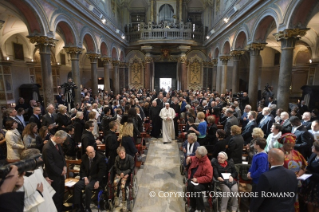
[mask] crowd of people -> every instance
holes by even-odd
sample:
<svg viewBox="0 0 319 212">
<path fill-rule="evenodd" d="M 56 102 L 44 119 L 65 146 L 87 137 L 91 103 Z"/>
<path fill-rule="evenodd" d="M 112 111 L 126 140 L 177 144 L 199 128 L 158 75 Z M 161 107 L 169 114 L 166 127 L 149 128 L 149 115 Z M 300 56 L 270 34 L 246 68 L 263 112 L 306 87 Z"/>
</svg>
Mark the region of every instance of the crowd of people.
<svg viewBox="0 0 319 212">
<path fill-rule="evenodd" d="M 23 98 L 19 98 L 15 108 L 2 108 L 3 116 L 3 127 L 0 131 L 0 158 L 7 163 L 13 163 L 22 160 L 22 155 L 35 150 L 42 155 L 45 166 L 43 171 L 44 187 L 42 179 L 38 178 L 40 185 L 33 190 L 44 199 L 42 202 L 34 200 L 30 206 L 31 197 L 25 195 L 23 210 L 28 211 L 53 202 L 57 211 L 63 211 L 64 181 L 67 173 L 66 160 L 81 159 L 80 178 L 74 189 L 74 208 L 79 211 L 90 210 L 90 198 L 92 190 L 100 187 L 103 176 L 111 167 L 115 167 L 116 173 L 114 187 L 123 190 L 123 211 L 126 211 L 125 190 L 126 180 L 135 167 L 133 158 L 139 155 L 135 145 L 142 132 L 146 132 L 155 138 L 161 138 L 164 143 L 172 142 L 179 138 L 185 139 L 182 148 L 185 155 L 184 165 L 188 168 L 188 179 L 199 184 L 188 183 L 190 192 L 206 190 L 206 185 L 215 177 L 219 182 L 223 191 L 238 191 L 237 176 L 235 165 L 243 162 L 243 148 L 248 152 L 247 161 L 252 165 L 247 176 L 252 182 L 253 191 L 260 192 L 268 185 L 267 191 L 279 192 L 292 191 L 299 195 L 296 199 L 284 199 L 274 207 L 287 208 L 297 211 L 306 204 L 309 212 L 319 211 L 319 112 L 315 109 L 309 111 L 304 101 L 288 111 L 278 108 L 274 97 L 270 96 L 259 103 L 257 108 L 252 108 L 249 104 L 249 99 L 246 91 L 240 95 L 233 95 L 230 91 L 223 94 L 208 89 L 198 90 L 175 90 L 155 92 L 144 89 L 123 89 L 120 94 L 99 90 L 99 94 L 92 94 L 92 90 L 83 88 L 81 102 L 75 102 L 73 107 L 69 112 L 62 94 L 57 96 L 54 104 L 47 105 L 45 109 L 41 103 L 31 99 L 28 105 Z M 13 165 L 10 174 L 20 183 L 6 190 L 2 186 L 7 186 L 9 180 L 4 179 L 0 191 L 1 203 L 11 195 L 11 191 L 16 191 L 24 187 L 21 178 L 28 179 L 35 174 L 28 176 L 19 174 Z M 251 201 L 250 211 L 268 211 L 271 199 L 259 197 Z M 222 199 L 222 211 L 226 211 L 227 204 L 231 204 L 231 210 L 236 211 L 238 207 L 237 199 Z M 191 200 L 191 211 L 203 210 L 203 201 L 199 198 Z M 282 177 L 289 186 L 281 185 L 267 180 L 272 177 Z M 312 173 L 311 177 L 304 181 L 296 180 L 305 173 Z M 86 197 L 84 204 L 79 196 L 81 189 L 85 189 Z M 105 143 L 106 152 L 97 151 L 97 146 Z M 224 179 L 222 173 L 232 173 L 228 179 Z M 179 124 L 185 124 L 184 132 L 180 132 Z M 115 205 L 119 205 L 119 198 L 115 196 Z M 43 196 L 43 191 L 51 193 Z"/>
</svg>

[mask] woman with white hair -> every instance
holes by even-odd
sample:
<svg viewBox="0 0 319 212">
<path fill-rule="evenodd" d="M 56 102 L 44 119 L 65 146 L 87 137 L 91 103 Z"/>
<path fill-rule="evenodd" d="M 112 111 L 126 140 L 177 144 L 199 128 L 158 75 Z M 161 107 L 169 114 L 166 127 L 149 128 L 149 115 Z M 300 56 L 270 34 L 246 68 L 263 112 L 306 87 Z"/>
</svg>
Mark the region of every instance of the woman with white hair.
<svg viewBox="0 0 319 212">
<path fill-rule="evenodd" d="M 203 146 L 199 146 L 195 152 L 195 156 L 189 156 L 186 160 L 186 165 L 189 165 L 188 172 L 188 185 L 187 190 L 191 193 L 190 198 L 190 202 L 191 210 L 189 211 L 194 211 L 196 210 L 203 211 L 206 209 L 205 208 L 202 196 L 202 191 L 205 191 L 207 189 L 207 185 L 212 181 L 213 171 L 213 169 L 209 160 L 207 156 L 207 149 Z M 197 193 L 192 193 L 195 192 Z"/>
<path fill-rule="evenodd" d="M 67 107 L 63 105 L 60 104 L 58 107 L 58 110 L 56 122 L 58 125 L 58 129 L 56 130 L 66 130 L 66 127 L 71 124 L 72 124 L 70 117 L 67 114 Z"/>
<path fill-rule="evenodd" d="M 223 193 L 224 192 L 231 192 L 235 193 L 238 192 L 238 186 L 236 180 L 237 176 L 237 172 L 234 164 L 232 159 L 228 160 L 228 156 L 227 153 L 222 151 L 223 152 L 219 152 L 217 159 L 217 161 L 214 157 L 211 162 L 212 167 L 213 165 L 213 170 L 214 178 L 218 180 L 220 183 L 220 187 Z M 221 212 L 226 212 L 227 210 L 227 206 L 229 198 L 231 198 L 230 203 L 232 212 L 236 212 L 238 207 L 238 201 L 236 196 L 232 197 L 224 196 L 223 198 L 222 196 L 221 207 Z"/>
<path fill-rule="evenodd" d="M 187 139 L 183 144 L 182 146 L 185 158 L 184 165 L 185 167 L 186 165 L 186 158 L 189 156 L 194 156 L 197 149 L 200 146 L 198 142 L 197 141 L 197 137 L 195 133 L 190 133 L 189 135 L 188 133 Z"/>
</svg>

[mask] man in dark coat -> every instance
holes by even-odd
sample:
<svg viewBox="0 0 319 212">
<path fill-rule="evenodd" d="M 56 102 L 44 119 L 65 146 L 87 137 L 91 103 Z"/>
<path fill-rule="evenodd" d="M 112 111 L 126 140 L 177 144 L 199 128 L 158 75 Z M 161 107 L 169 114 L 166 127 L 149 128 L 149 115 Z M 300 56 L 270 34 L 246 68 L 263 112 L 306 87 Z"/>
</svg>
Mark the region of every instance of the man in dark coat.
<svg viewBox="0 0 319 212">
<path fill-rule="evenodd" d="M 171 104 L 171 108 L 173 108 L 175 112 L 176 116 L 175 115 L 174 122 L 175 135 L 177 138 L 178 134 L 178 127 L 180 115 L 180 105 L 178 104 L 178 100 L 179 99 L 175 98 L 173 103 Z"/>
<path fill-rule="evenodd" d="M 74 137 L 74 126 L 72 125 L 70 125 L 66 127 L 66 131 L 68 135 L 67 138 L 63 144 L 63 150 L 65 155 L 67 159 L 73 160 L 76 159 L 77 144 L 76 143 L 74 140 L 73 135 Z"/>
<path fill-rule="evenodd" d="M 33 122 L 37 124 L 38 129 L 42 128 L 41 127 L 42 118 L 41 113 L 41 108 L 37 107 L 34 107 L 33 109 L 33 113 L 29 119 L 29 123 Z"/>
<path fill-rule="evenodd" d="M 47 110 L 47 114 L 45 114 L 42 118 L 42 126 L 44 126 L 48 127 L 49 131 L 51 134 L 55 134 L 57 126 L 56 123 L 56 115 L 54 106 L 51 104 L 46 108 Z"/>
<path fill-rule="evenodd" d="M 279 149 L 272 148 L 268 154 L 268 160 L 271 165 L 271 167 L 269 171 L 263 173 L 260 177 L 256 190 L 259 195 L 251 199 L 250 210 L 252 212 L 279 212 L 283 211 L 288 212 L 295 212 L 294 206 L 295 200 L 298 190 L 298 180 L 297 182 L 296 174 L 292 171 L 283 167 L 285 157 L 283 152 Z M 273 195 L 285 195 L 283 194 L 287 195 L 283 197 Z"/>
<path fill-rule="evenodd" d="M 47 176 L 47 181 L 51 181 L 51 185 L 56 192 L 53 197 L 54 202 L 58 212 L 61 212 L 63 207 L 64 189 L 64 181 L 67 170 L 65 159 L 61 145 L 65 140 L 68 134 L 64 131 L 61 130 L 56 132 L 54 136 L 44 145 L 42 153 L 43 155 L 43 159 L 45 166 L 45 176 Z"/>
<path fill-rule="evenodd" d="M 162 108 L 158 107 L 156 101 L 154 101 L 153 100 L 152 105 L 150 108 L 150 113 L 149 115 L 150 121 L 152 125 L 152 129 L 151 136 L 157 138 L 159 137 L 161 131 L 160 131 L 162 127 L 162 120 L 159 115 Z"/>
<path fill-rule="evenodd" d="M 119 142 L 117 137 L 116 132 L 118 128 L 118 125 L 116 121 L 111 121 L 109 124 L 110 131 L 107 134 L 104 139 L 105 141 L 106 150 L 105 154 L 108 158 L 109 156 L 108 166 L 107 170 L 108 170 L 114 165 L 115 159 L 115 158 L 117 155 L 116 149 L 119 147 L 120 142 Z"/>
<path fill-rule="evenodd" d="M 230 109 L 225 110 L 227 111 L 225 112 L 227 117 L 228 117 L 225 124 L 224 130 L 226 134 L 226 138 L 230 135 L 231 131 L 231 126 L 235 125 L 239 125 L 238 120 L 233 114 L 234 114 L 234 111 L 233 110 L 229 108 Z"/>
<path fill-rule="evenodd" d="M 81 138 L 82 148 L 82 155 L 85 154 L 86 150 L 87 147 L 90 146 L 94 147 L 95 150 L 97 150 L 97 144 L 93 134 L 92 133 L 94 129 L 94 126 L 93 121 L 87 121 L 85 124 L 85 130 L 84 130 Z"/>
<path fill-rule="evenodd" d="M 296 143 L 294 149 L 300 152 L 304 157 L 304 158 L 308 158 L 311 154 L 311 147 L 313 143 L 314 139 L 312 134 L 308 132 L 308 131 L 305 126 L 304 127 L 301 123 L 301 120 L 297 117 L 296 116 L 292 116 L 289 120 L 290 120 L 292 127 L 293 125 L 291 133 L 295 134 L 297 138 L 296 141 Z"/>
<path fill-rule="evenodd" d="M 252 139 L 252 133 L 254 128 L 257 127 L 257 124 L 255 120 L 256 116 L 256 112 L 254 111 L 250 111 L 248 114 L 248 118 L 249 120 L 247 124 L 242 130 L 242 135 L 245 142 L 244 144 L 246 145 L 250 143 Z"/>
<path fill-rule="evenodd" d="M 92 190 L 99 188 L 103 180 L 103 176 L 106 172 L 106 167 L 105 156 L 96 152 L 92 146 L 88 146 L 86 149 L 86 153 L 82 157 L 82 162 L 80 168 L 80 180 L 75 184 L 74 189 L 74 204 L 76 208 L 81 210 L 81 200 L 82 190 L 85 189 L 85 201 L 86 211 L 91 211 L 90 206 L 92 195 Z"/>
<path fill-rule="evenodd" d="M 264 133 L 264 138 L 267 138 L 268 136 L 271 132 L 271 128 L 274 122 L 275 122 L 273 116 L 269 113 L 271 112 L 269 108 L 268 107 L 264 107 L 262 113 L 264 117 L 261 120 L 258 127 L 262 129 Z"/>
</svg>

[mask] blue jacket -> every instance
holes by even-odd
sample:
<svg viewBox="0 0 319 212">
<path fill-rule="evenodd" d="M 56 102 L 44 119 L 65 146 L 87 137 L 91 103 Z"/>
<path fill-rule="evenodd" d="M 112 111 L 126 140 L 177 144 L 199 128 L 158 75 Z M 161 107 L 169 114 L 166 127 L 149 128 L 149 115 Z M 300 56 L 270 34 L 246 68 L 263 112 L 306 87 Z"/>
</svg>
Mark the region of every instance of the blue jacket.
<svg viewBox="0 0 319 212">
<path fill-rule="evenodd" d="M 186 107 L 185 109 L 186 103 L 185 101 L 182 101 L 181 106 L 181 111 L 179 112 L 186 112 Z"/>
<path fill-rule="evenodd" d="M 268 171 L 269 168 L 268 157 L 267 153 L 261 152 L 263 153 L 259 153 L 253 156 L 252 164 L 249 170 L 251 177 L 253 181 L 253 183 L 258 184 L 259 179 L 261 175 L 262 174 L 267 171 Z"/>
<path fill-rule="evenodd" d="M 197 149 L 200 145 L 198 142 L 194 142 L 193 146 L 194 144 L 193 150 L 191 154 L 187 156 L 187 153 L 184 153 L 185 158 L 184 162 L 184 166 L 186 166 L 186 158 L 189 156 L 195 156 L 195 153 Z M 185 148 L 187 151 L 187 147 L 188 141 L 187 139 L 182 145 L 183 150 Z"/>
</svg>

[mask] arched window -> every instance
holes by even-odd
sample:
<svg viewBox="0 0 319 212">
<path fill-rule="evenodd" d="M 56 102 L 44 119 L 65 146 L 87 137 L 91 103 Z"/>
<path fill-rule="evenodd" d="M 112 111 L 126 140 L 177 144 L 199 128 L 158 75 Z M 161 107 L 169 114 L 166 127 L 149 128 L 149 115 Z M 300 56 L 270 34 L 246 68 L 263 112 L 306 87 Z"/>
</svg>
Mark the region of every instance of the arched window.
<svg viewBox="0 0 319 212">
<path fill-rule="evenodd" d="M 161 6 L 159 10 L 159 21 L 168 21 L 173 22 L 173 20 L 174 10 L 172 6 L 168 4 L 165 4 Z"/>
</svg>

